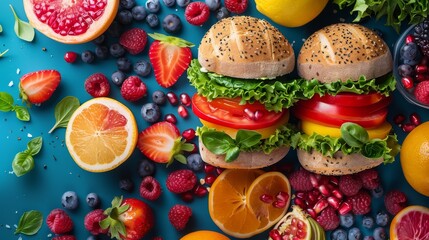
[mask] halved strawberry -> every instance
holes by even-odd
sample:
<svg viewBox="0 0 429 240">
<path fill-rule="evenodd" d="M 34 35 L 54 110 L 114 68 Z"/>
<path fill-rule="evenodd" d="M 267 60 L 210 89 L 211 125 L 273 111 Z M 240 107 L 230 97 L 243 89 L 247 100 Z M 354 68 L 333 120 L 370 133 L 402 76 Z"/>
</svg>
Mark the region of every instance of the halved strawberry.
<svg viewBox="0 0 429 240">
<path fill-rule="evenodd" d="M 192 43 L 176 37 L 168 36 L 161 34 L 156 33 L 148 35 L 156 40 L 151 44 L 149 51 L 149 56 L 151 64 L 152 64 L 156 79 L 159 85 L 166 88 L 173 86 L 188 67 L 191 61 L 192 57 L 192 53 L 190 47 L 194 46 Z"/>
<path fill-rule="evenodd" d="M 141 132 L 138 137 L 138 141 L 137 146 L 143 154 L 154 162 L 171 164 L 175 158 L 179 162 L 186 164 L 186 158 L 182 154 L 184 150 L 189 152 L 193 150 L 193 145 L 185 142 L 187 141 L 181 137 L 180 132 L 174 124 L 164 121 L 150 126 Z"/>
<path fill-rule="evenodd" d="M 58 86 L 61 80 L 61 74 L 56 70 L 41 70 L 33 72 L 25 74 L 21 77 L 19 87 L 20 94 L 19 95 L 22 100 L 26 102 L 34 104 L 38 104 L 43 102 L 49 99 Z"/>
</svg>

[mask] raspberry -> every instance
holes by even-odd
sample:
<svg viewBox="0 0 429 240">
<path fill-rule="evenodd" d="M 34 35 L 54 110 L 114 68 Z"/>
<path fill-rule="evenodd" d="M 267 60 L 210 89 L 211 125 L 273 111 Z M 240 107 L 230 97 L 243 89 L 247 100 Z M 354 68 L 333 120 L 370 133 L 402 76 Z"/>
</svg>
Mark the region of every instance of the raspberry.
<svg viewBox="0 0 429 240">
<path fill-rule="evenodd" d="M 352 210 L 355 215 L 363 215 L 369 213 L 371 209 L 371 196 L 367 191 L 363 190 L 361 190 L 355 195 L 348 198 L 347 201 L 352 207 Z"/>
<path fill-rule="evenodd" d="M 120 36 L 119 43 L 131 54 L 135 55 L 143 51 L 146 45 L 147 41 L 147 34 L 143 29 L 137 28 L 133 28 L 125 32 Z"/>
<path fill-rule="evenodd" d="M 225 0 L 224 4 L 227 9 L 228 10 L 233 13 L 239 14 L 244 13 L 248 6 L 248 0 Z"/>
<path fill-rule="evenodd" d="M 99 224 L 100 222 L 101 221 L 107 217 L 103 212 L 103 210 L 101 209 L 96 209 L 91 211 L 85 216 L 84 221 L 84 223 L 85 229 L 89 231 L 92 235 L 106 234 L 108 231 L 108 229 L 102 229 Z"/>
<path fill-rule="evenodd" d="M 184 170 L 177 170 L 170 173 L 167 178 L 166 183 L 167 189 L 174 193 L 180 194 L 189 191 L 193 189 L 197 182 L 197 178 L 194 172 L 190 170 L 186 169 L 182 169 Z"/>
<path fill-rule="evenodd" d="M 358 176 L 354 175 L 344 175 L 339 177 L 339 189 L 344 195 L 348 196 L 352 196 L 358 193 L 359 191 L 362 187 L 362 183 Z"/>
<path fill-rule="evenodd" d="M 293 190 L 298 191 L 309 191 L 313 189 L 313 187 L 310 180 L 310 172 L 302 168 L 301 167 L 300 169 L 291 173 L 289 177 L 290 185 L 291 185 Z"/>
<path fill-rule="evenodd" d="M 140 99 L 146 95 L 147 91 L 147 89 L 146 84 L 142 82 L 140 78 L 136 76 L 130 76 L 124 81 L 121 87 L 121 94 L 124 99 L 128 101 L 136 101 Z"/>
<path fill-rule="evenodd" d="M 169 210 L 168 217 L 171 224 L 178 230 L 183 230 L 186 226 L 189 220 L 192 215 L 192 209 L 189 207 L 184 205 L 176 204 Z"/>
<path fill-rule="evenodd" d="M 372 169 L 365 170 L 361 172 L 358 173 L 358 175 L 360 179 L 362 182 L 362 186 L 367 189 L 369 190 L 373 190 L 377 188 L 380 184 L 380 181 L 378 173 L 376 169 L 372 168 Z"/>
<path fill-rule="evenodd" d="M 193 25 L 201 25 L 203 24 L 209 19 L 210 13 L 209 7 L 204 3 L 202 2 L 190 2 L 192 3 L 188 4 L 185 10 L 185 17 L 188 22 Z"/>
<path fill-rule="evenodd" d="M 427 104 L 429 104 L 429 81 L 423 81 L 419 83 L 415 86 L 414 92 L 416 99 L 422 103 Z"/>
<path fill-rule="evenodd" d="M 76 237 L 72 235 L 63 235 L 61 236 L 57 236 L 52 238 L 51 240 L 76 240 Z"/>
<path fill-rule="evenodd" d="M 334 230 L 335 229 L 339 226 L 340 222 L 339 216 L 337 215 L 336 211 L 333 207 L 329 206 L 322 211 L 318 217 L 317 215 L 317 221 L 320 225 L 326 231 Z"/>
<path fill-rule="evenodd" d="M 144 198 L 150 200 L 156 200 L 160 197 L 161 193 L 161 188 L 160 184 L 154 177 L 150 176 L 145 176 L 147 177 L 144 177 L 140 185 L 140 195 Z"/>
<path fill-rule="evenodd" d="M 110 93 L 110 87 L 109 82 L 107 78 L 104 74 L 100 73 L 95 73 L 88 77 L 85 81 L 84 86 L 86 91 L 93 97 L 105 97 L 109 95 Z"/>
<path fill-rule="evenodd" d="M 385 194 L 384 202 L 386 207 L 386 209 L 390 214 L 395 215 L 401 210 L 407 206 L 407 199 L 406 195 L 402 192 L 398 190 L 393 190 Z"/>
<path fill-rule="evenodd" d="M 53 233 L 57 234 L 61 234 L 69 232 L 73 229 L 73 221 L 65 211 L 61 209 L 53 209 L 48 215 L 46 221 L 49 228 Z"/>
</svg>

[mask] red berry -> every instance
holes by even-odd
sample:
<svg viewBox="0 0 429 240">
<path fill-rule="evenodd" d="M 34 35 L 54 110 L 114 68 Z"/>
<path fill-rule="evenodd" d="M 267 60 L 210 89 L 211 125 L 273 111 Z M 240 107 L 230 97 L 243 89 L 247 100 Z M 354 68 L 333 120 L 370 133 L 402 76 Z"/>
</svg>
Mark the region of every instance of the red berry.
<svg viewBox="0 0 429 240">
<path fill-rule="evenodd" d="M 160 197 L 162 190 L 161 192 L 161 187 L 160 183 L 153 177 L 151 176 L 147 176 L 145 177 L 144 177 L 140 185 L 140 196 L 146 199 L 151 200 L 153 201 L 158 199 Z"/>
<path fill-rule="evenodd" d="M 62 235 L 60 236 L 56 236 L 51 239 L 52 240 L 76 240 L 76 237 L 72 235 Z"/>
<path fill-rule="evenodd" d="M 358 176 L 354 175 L 344 175 L 339 177 L 339 190 L 346 196 L 352 196 L 358 193 L 362 187 L 362 182 Z"/>
<path fill-rule="evenodd" d="M 408 117 L 410 118 L 410 122 L 415 125 L 416 125 L 416 126 L 421 124 L 421 120 L 419 115 L 417 113 L 413 113 Z"/>
<path fill-rule="evenodd" d="M 410 34 L 411 35 L 407 35 L 405 39 L 405 43 L 407 44 L 411 42 L 414 42 L 414 36 Z"/>
<path fill-rule="evenodd" d="M 133 28 L 125 32 L 120 36 L 119 43 L 131 54 L 135 55 L 143 51 L 146 45 L 147 41 L 147 34 L 143 29 L 137 28 Z"/>
<path fill-rule="evenodd" d="M 189 107 L 191 104 L 191 100 L 190 96 L 186 93 L 182 93 L 180 94 L 180 98 L 181 104 L 182 104 L 187 107 Z"/>
<path fill-rule="evenodd" d="M 295 171 L 290 174 L 289 179 L 292 189 L 296 191 L 309 191 L 313 189 L 313 187 L 310 180 L 310 172 L 302 168 L 298 169 L 300 170 Z"/>
<path fill-rule="evenodd" d="M 171 105 L 177 105 L 179 101 L 177 95 L 173 92 L 168 92 L 167 94 L 167 98 Z"/>
<path fill-rule="evenodd" d="M 371 196 L 367 191 L 363 190 L 360 191 L 355 195 L 348 198 L 347 202 L 352 206 L 352 210 L 355 215 L 363 215 L 369 213 L 371 209 L 370 207 L 371 205 Z"/>
<path fill-rule="evenodd" d="M 178 230 L 183 230 L 186 226 L 189 220 L 192 215 L 192 209 L 189 207 L 184 205 L 176 204 L 170 209 L 168 214 L 168 218 L 171 224 Z"/>
<path fill-rule="evenodd" d="M 210 10 L 208 6 L 205 3 L 201 2 L 190 2 L 192 3 L 188 4 L 185 10 L 185 17 L 188 22 L 193 25 L 201 25 L 205 23 L 209 18 L 210 14 Z"/>
<path fill-rule="evenodd" d="M 76 52 L 68 51 L 70 52 L 66 52 L 64 56 L 64 60 L 68 63 L 74 63 L 76 61 L 77 57 L 77 53 Z"/>
<path fill-rule="evenodd" d="M 63 234 L 69 232 L 73 229 L 73 221 L 65 211 L 61 209 L 53 209 L 48 215 L 46 221 L 47 224 L 49 228 L 53 233 L 58 234 Z"/>
<path fill-rule="evenodd" d="M 167 178 L 166 183 L 167 189 L 174 193 L 183 193 L 189 191 L 193 189 L 197 182 L 197 177 L 193 171 L 186 169 L 182 169 L 184 170 L 177 170 L 170 173 Z"/>
<path fill-rule="evenodd" d="M 177 119 L 174 114 L 166 114 L 164 118 L 164 120 L 173 124 L 176 124 L 177 123 Z"/>
<path fill-rule="evenodd" d="M 124 99 L 128 101 L 136 101 L 142 98 L 146 95 L 147 91 L 147 88 L 145 83 L 141 81 L 140 77 L 134 76 L 130 76 L 124 81 L 121 87 L 121 94 Z"/>
<path fill-rule="evenodd" d="M 187 118 L 189 114 L 187 109 L 182 105 L 179 105 L 178 108 L 178 112 L 179 116 L 181 116 L 183 118 Z"/>
<path fill-rule="evenodd" d="M 248 0 L 225 0 L 224 4 L 225 4 L 226 9 L 233 13 L 240 14 L 244 13 L 248 6 Z"/>
<path fill-rule="evenodd" d="M 407 199 L 406 195 L 402 192 L 398 190 L 393 190 L 385 194 L 384 202 L 386 209 L 390 214 L 395 215 L 400 211 L 407 206 Z"/>
<path fill-rule="evenodd" d="M 335 209 L 329 206 L 325 208 L 316 219 L 317 221 L 320 225 L 325 231 L 330 231 L 335 229 L 339 226 L 340 220 L 338 215 L 337 214 Z"/>
<path fill-rule="evenodd" d="M 107 97 L 110 93 L 110 86 L 109 81 L 106 76 L 102 73 L 95 73 L 88 77 L 85 81 L 84 86 L 86 91 L 93 97 Z"/>
<path fill-rule="evenodd" d="M 196 133 L 194 129 L 190 128 L 185 130 L 182 132 L 182 137 L 188 141 L 191 141 L 196 135 Z"/>
<path fill-rule="evenodd" d="M 429 105 L 429 81 L 422 81 L 416 85 L 414 92 L 416 99 L 422 103 L 427 104 Z"/>
<path fill-rule="evenodd" d="M 108 231 L 108 229 L 102 229 L 99 224 L 100 222 L 101 221 L 107 217 L 106 214 L 105 216 L 102 209 L 97 209 L 92 211 L 91 211 L 87 214 L 86 215 L 84 219 L 84 223 L 85 229 L 89 231 L 92 235 L 106 234 Z"/>
<path fill-rule="evenodd" d="M 373 169 L 368 169 L 358 173 L 358 177 L 359 175 L 361 182 L 362 180 L 362 186 L 367 189 L 369 190 L 373 190 L 377 188 L 380 184 L 379 174 L 378 173 L 376 169 L 372 168 Z"/>
</svg>

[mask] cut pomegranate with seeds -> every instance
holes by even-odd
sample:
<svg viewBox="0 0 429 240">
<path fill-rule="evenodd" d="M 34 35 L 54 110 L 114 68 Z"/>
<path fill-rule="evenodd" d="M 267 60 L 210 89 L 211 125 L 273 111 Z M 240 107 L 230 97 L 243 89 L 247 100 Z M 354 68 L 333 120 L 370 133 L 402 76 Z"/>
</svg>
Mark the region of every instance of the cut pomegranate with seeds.
<svg viewBox="0 0 429 240">
<path fill-rule="evenodd" d="M 190 128 L 185 130 L 182 132 L 182 137 L 188 141 L 191 141 L 196 135 L 196 133 L 194 129 Z"/>
<path fill-rule="evenodd" d="M 189 107 L 191 104 L 191 100 L 190 96 L 186 93 L 181 93 L 180 96 L 180 100 L 181 104 L 182 104 L 187 107 Z"/>
<path fill-rule="evenodd" d="M 179 101 L 177 95 L 173 92 L 169 92 L 166 94 L 168 101 L 169 101 L 171 105 L 177 105 Z"/>
<path fill-rule="evenodd" d="M 421 121 L 420 116 L 416 113 L 412 113 L 409 118 L 411 123 L 415 125 L 416 125 L 416 126 L 421 124 Z"/>
<path fill-rule="evenodd" d="M 175 115 L 173 114 L 166 114 L 164 118 L 164 120 L 173 124 L 176 124 L 177 123 L 177 119 Z"/>
<path fill-rule="evenodd" d="M 182 105 L 179 105 L 178 110 L 179 117 L 180 116 L 183 118 L 187 118 L 189 114 L 187 109 Z"/>
<path fill-rule="evenodd" d="M 271 203 L 274 201 L 274 197 L 272 195 L 268 194 L 262 194 L 260 197 L 260 199 L 262 202 L 270 204 Z"/>
</svg>

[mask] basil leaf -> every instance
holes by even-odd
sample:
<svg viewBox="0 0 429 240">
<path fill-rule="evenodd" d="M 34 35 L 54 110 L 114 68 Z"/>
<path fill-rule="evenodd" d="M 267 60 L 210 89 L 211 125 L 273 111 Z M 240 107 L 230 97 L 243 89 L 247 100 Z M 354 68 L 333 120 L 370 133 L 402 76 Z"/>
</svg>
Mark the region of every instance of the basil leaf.
<svg viewBox="0 0 429 240">
<path fill-rule="evenodd" d="M 13 171 L 17 177 L 21 176 L 27 173 L 33 169 L 34 167 L 34 160 L 30 153 L 26 150 L 27 151 L 20 152 L 16 154 L 14 160 L 13 158 L 12 165 Z"/>
<path fill-rule="evenodd" d="M 39 153 L 41 149 L 43 141 L 41 136 L 33 138 L 31 141 L 29 141 L 27 145 L 27 149 L 30 155 L 33 156 Z"/>
<path fill-rule="evenodd" d="M 357 124 L 349 122 L 342 124 L 340 129 L 341 131 L 341 135 L 345 142 L 352 147 L 360 147 L 369 141 L 369 137 L 368 133 L 364 128 Z"/>
<path fill-rule="evenodd" d="M 225 154 L 232 146 L 236 146 L 234 141 L 230 136 L 223 132 L 206 132 L 200 137 L 202 137 L 202 141 L 208 150 L 215 154 Z"/>
<path fill-rule="evenodd" d="M 21 39 L 29 42 L 33 41 L 35 34 L 34 28 L 28 23 L 18 18 L 18 17 L 12 5 L 9 5 L 14 16 L 15 22 L 14 26 L 14 30 L 17 36 Z"/>
<path fill-rule="evenodd" d="M 1 57 L 6 54 L 9 50 L 10 49 L 6 49 L 6 50 L 0 53 L 0 57 Z"/>
<path fill-rule="evenodd" d="M 30 116 L 29 112 L 27 108 L 23 106 L 14 106 L 13 110 L 15 111 L 16 115 L 17 118 L 22 121 L 30 121 Z"/>
<path fill-rule="evenodd" d="M 43 216 L 41 212 L 36 210 L 32 210 L 30 211 L 24 212 L 20 219 L 14 234 L 19 234 L 19 233 L 27 235 L 33 235 L 37 233 L 41 227 L 43 223 Z"/>
<path fill-rule="evenodd" d="M 236 147 L 233 147 L 227 150 L 225 158 L 225 162 L 231 162 L 236 159 L 238 158 L 240 151 L 239 147 L 235 146 Z"/>
<path fill-rule="evenodd" d="M 52 133 L 56 128 L 61 127 L 67 127 L 67 125 L 72 115 L 76 109 L 80 106 L 80 102 L 79 101 L 76 97 L 71 96 L 67 96 L 61 100 L 55 107 L 55 111 L 54 113 L 56 121 L 56 122 L 52 128 L 50 129 L 49 133 Z"/>
<path fill-rule="evenodd" d="M 5 92 L 0 92 L 0 111 L 7 112 L 13 110 L 14 107 L 13 106 L 14 101 L 13 98 L 9 93 Z"/>
<path fill-rule="evenodd" d="M 236 137 L 236 141 L 237 145 L 249 148 L 259 143 L 260 139 L 261 139 L 262 135 L 254 131 L 242 130 L 238 130 Z"/>
</svg>

